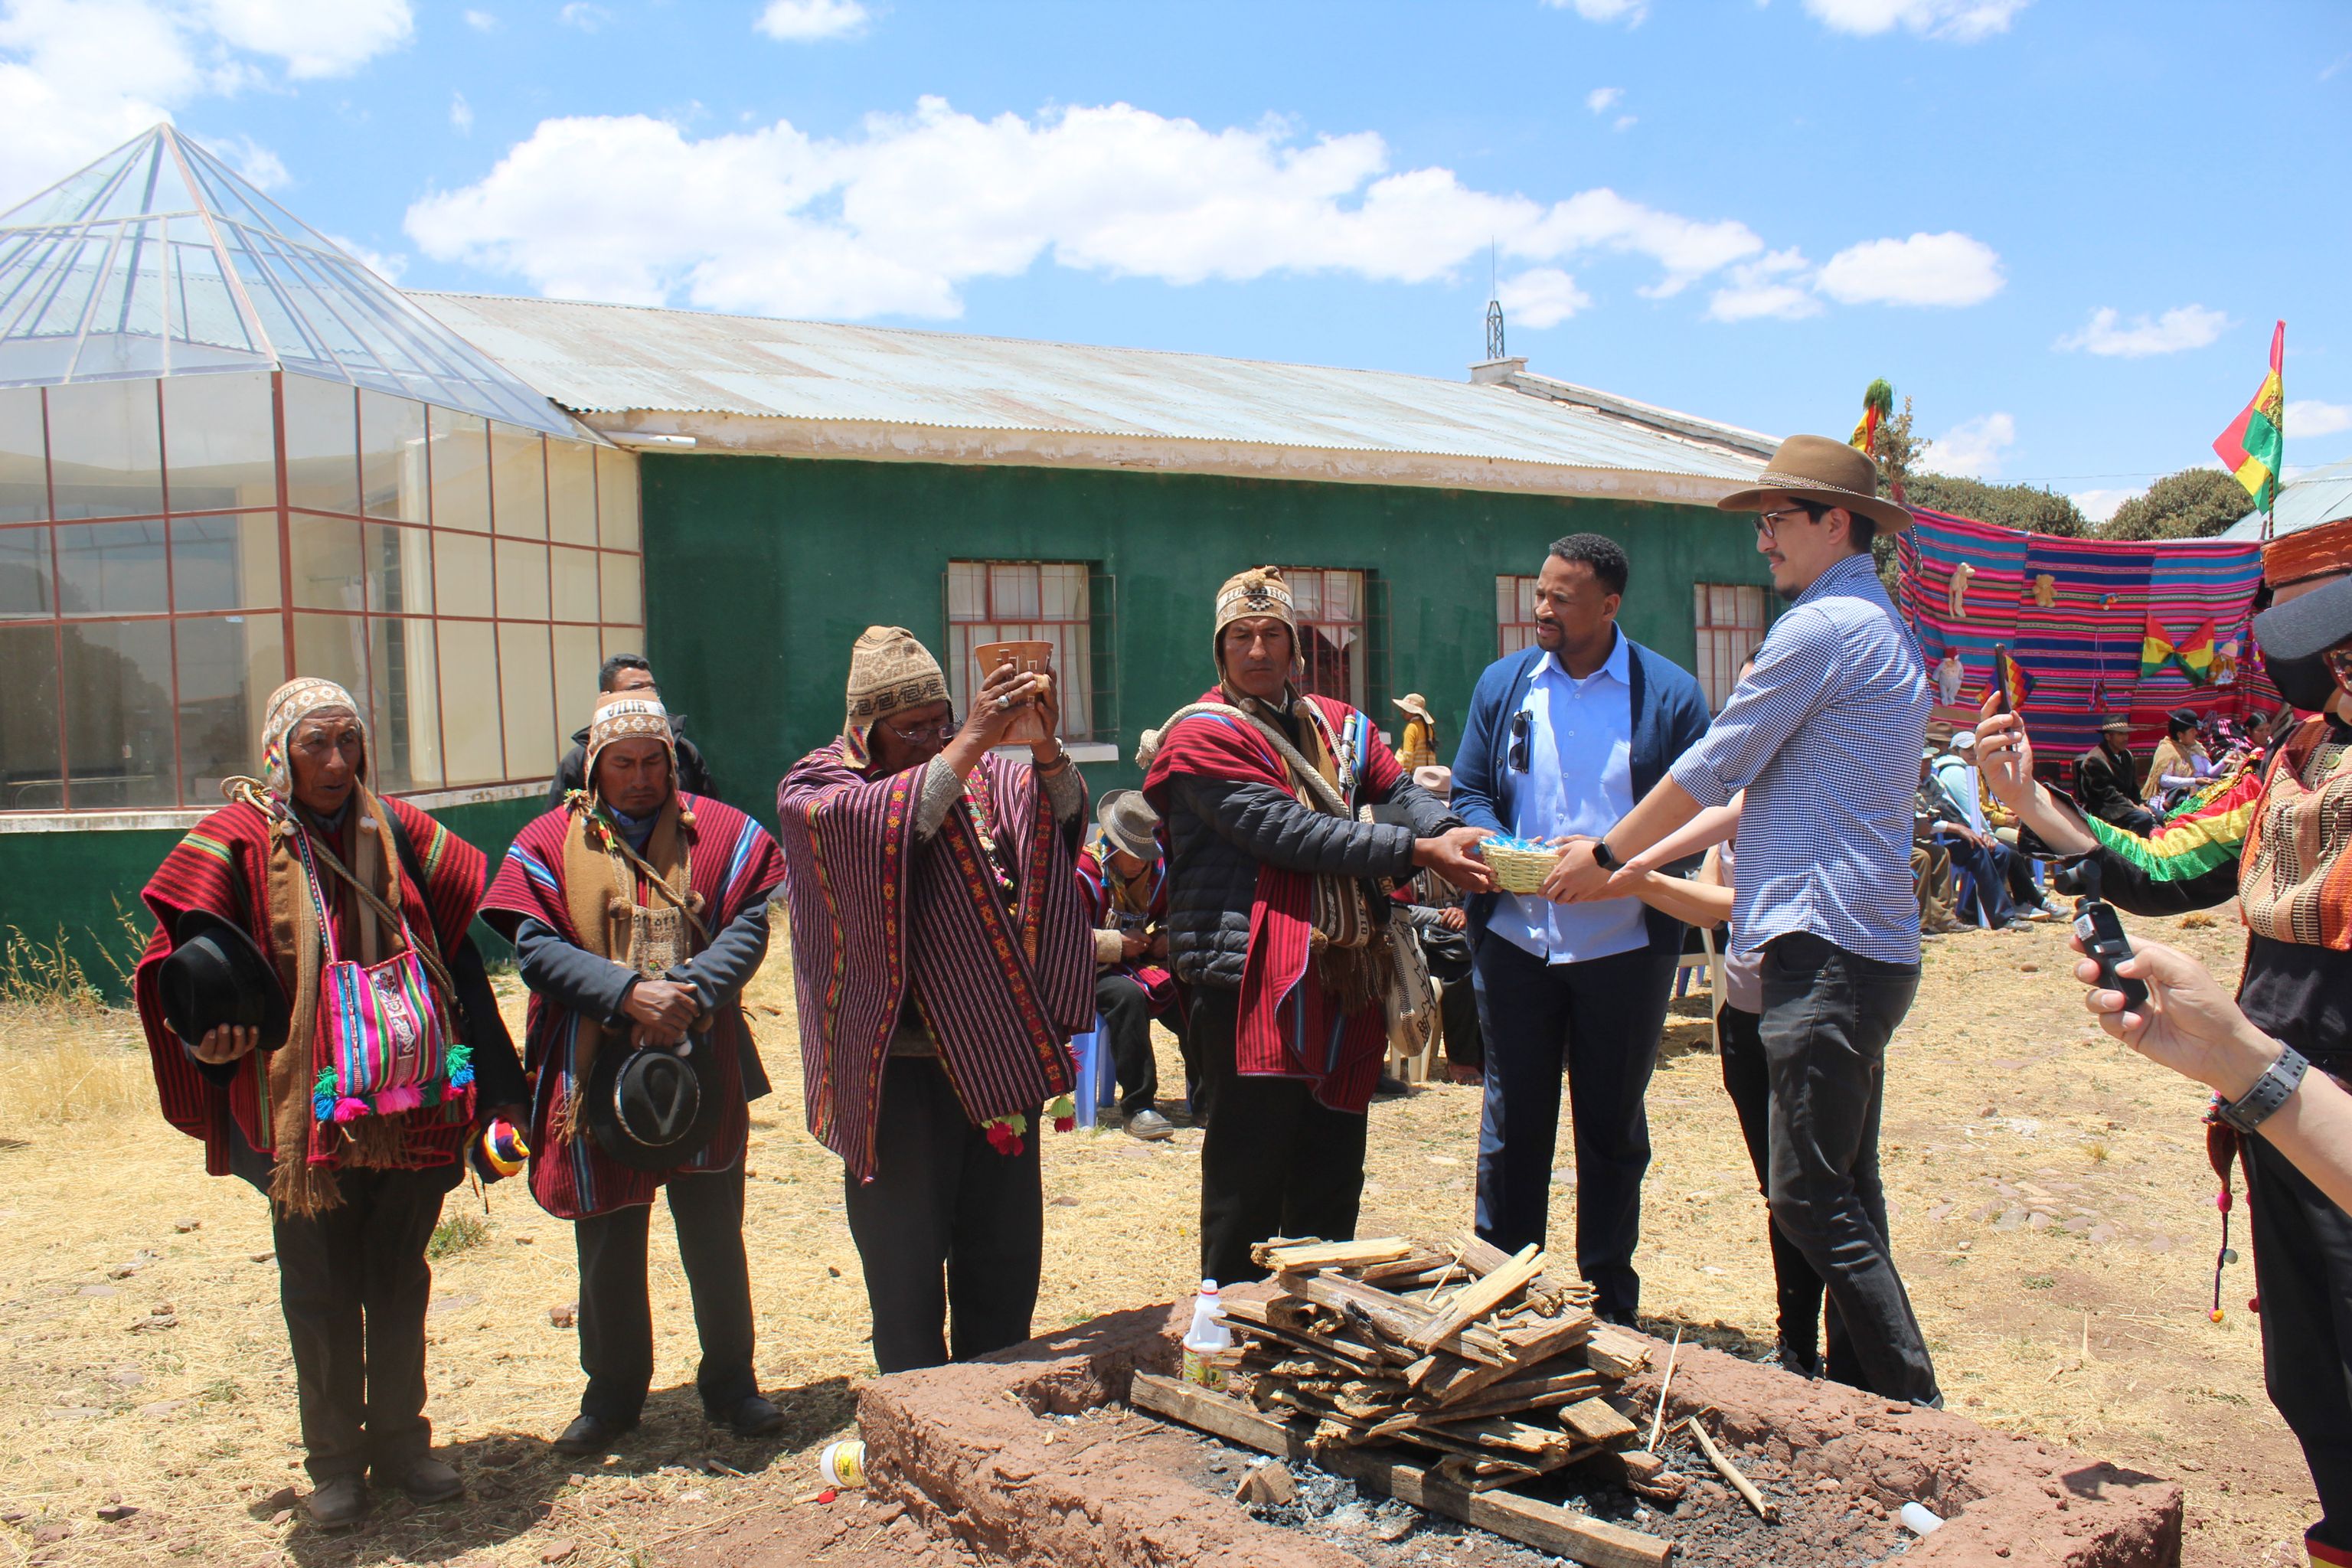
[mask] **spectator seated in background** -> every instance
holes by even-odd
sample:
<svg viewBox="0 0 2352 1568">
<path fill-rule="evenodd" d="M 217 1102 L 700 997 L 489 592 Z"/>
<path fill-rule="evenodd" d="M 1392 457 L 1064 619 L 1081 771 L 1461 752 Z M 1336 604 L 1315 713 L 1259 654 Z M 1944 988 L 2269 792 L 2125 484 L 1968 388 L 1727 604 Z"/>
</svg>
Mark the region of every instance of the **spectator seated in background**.
<svg viewBox="0 0 2352 1568">
<path fill-rule="evenodd" d="M 1958 903 L 1950 849 L 1937 837 L 1935 829 L 1942 816 L 1940 794 L 1933 781 L 1931 771 L 1932 748 L 1927 748 L 1921 760 L 1918 791 L 1915 800 L 1914 832 L 1909 861 L 1920 913 L 1922 938 L 1943 937 L 1963 929 L 1955 913 Z"/>
<path fill-rule="evenodd" d="M 2139 804 L 2136 764 L 2128 745 L 2129 721 L 2125 715 L 2110 715 L 2103 721 L 2099 743 L 2076 761 L 2076 793 L 2081 808 L 2089 815 L 2131 833 L 2143 836 L 2154 830 L 2158 817 Z"/>
<path fill-rule="evenodd" d="M 2152 752 L 2142 799 L 2152 811 L 2161 814 L 2210 780 L 2217 769 L 2200 732 L 2199 716 L 2188 709 L 2177 709 L 2168 713 L 2166 739 Z"/>
<path fill-rule="evenodd" d="M 1940 812 L 1951 835 L 1967 840 L 1979 854 L 1963 855 L 1959 862 L 1981 889 L 1985 884 L 1977 868 L 1978 861 L 1995 871 L 2005 887 L 2014 918 L 2032 921 L 2056 918 L 2045 905 L 2030 858 L 1996 836 L 1982 806 L 1981 782 L 1975 765 L 1973 732 L 1961 731 L 1931 764 L 1931 781 L 1941 795 Z M 1988 923 L 1995 923 L 1989 905 L 1984 909 Z"/>
<path fill-rule="evenodd" d="M 1160 818 L 1138 790 L 1117 790 L 1105 795 L 1098 811 L 1101 836 L 1098 847 L 1081 851 L 1076 870 L 1094 932 L 1095 994 L 1100 1037 L 1111 1053 L 1120 1093 L 1119 1107 L 1129 1134 L 1147 1141 L 1169 1137 L 1174 1126 L 1154 1108 L 1159 1085 L 1150 1024 L 1160 1018 L 1182 1040 L 1182 1020 L 1173 977 L 1167 966 L 1167 868 L 1157 835 Z"/>
<path fill-rule="evenodd" d="M 1473 943 L 1463 892 L 1436 873 L 1424 869 L 1397 893 L 1398 901 L 1404 905 L 1433 978 L 1439 982 L 1443 1041 L 1449 1081 L 1464 1084 L 1480 1083 L 1483 1075 L 1484 1037 L 1473 973 Z M 1438 801 L 1451 803 L 1452 770 L 1441 763 L 1414 769 L 1412 780 Z"/>
</svg>

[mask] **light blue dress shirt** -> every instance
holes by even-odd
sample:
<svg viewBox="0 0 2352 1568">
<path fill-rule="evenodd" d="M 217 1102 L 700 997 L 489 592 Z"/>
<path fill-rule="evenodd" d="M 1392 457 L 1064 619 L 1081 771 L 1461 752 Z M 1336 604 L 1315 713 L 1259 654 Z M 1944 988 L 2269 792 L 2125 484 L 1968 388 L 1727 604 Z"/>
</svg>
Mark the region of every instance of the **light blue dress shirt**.
<svg viewBox="0 0 2352 1568">
<path fill-rule="evenodd" d="M 1632 700 L 1629 644 L 1619 631 L 1608 658 L 1591 676 L 1579 681 L 1550 654 L 1539 663 L 1522 707 L 1530 716 L 1529 767 L 1513 793 L 1511 832 L 1520 838 L 1546 839 L 1563 835 L 1602 836 L 1633 805 L 1631 763 Z M 1645 946 L 1649 939 L 1643 904 L 1632 898 L 1563 905 L 1532 895 L 1504 895 L 1497 900 L 1488 931 L 1549 963 L 1562 963 L 1602 958 Z"/>
</svg>

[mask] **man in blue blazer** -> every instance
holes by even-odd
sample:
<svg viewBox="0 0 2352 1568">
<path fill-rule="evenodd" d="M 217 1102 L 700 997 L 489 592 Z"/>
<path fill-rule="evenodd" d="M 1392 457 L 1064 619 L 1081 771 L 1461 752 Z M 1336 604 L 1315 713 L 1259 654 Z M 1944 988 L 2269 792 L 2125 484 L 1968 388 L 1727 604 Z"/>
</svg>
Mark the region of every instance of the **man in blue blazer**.
<svg viewBox="0 0 2352 1568">
<path fill-rule="evenodd" d="M 1580 1273 L 1595 1287 L 1595 1311 L 1611 1322 L 1633 1321 L 1640 1282 L 1632 1262 L 1639 1233 L 1640 1188 L 1651 1156 L 1645 1105 L 1685 926 L 1631 898 L 1570 904 L 1539 895 L 1486 894 L 1469 900 L 1477 977 L 1488 1026 L 1475 1219 L 1478 1235 L 1509 1252 L 1546 1239 L 1562 1071 L 1568 1078 L 1577 1184 L 1576 1255 Z M 1605 833 L 1706 730 L 1710 718 L 1701 689 L 1689 672 L 1626 637 L 1614 624 L 1629 573 L 1626 553 L 1612 539 L 1582 532 L 1554 542 L 1537 582 L 1537 647 L 1491 664 L 1476 685 L 1454 765 L 1454 809 L 1469 825 L 1516 837 L 1543 840 Z"/>
</svg>

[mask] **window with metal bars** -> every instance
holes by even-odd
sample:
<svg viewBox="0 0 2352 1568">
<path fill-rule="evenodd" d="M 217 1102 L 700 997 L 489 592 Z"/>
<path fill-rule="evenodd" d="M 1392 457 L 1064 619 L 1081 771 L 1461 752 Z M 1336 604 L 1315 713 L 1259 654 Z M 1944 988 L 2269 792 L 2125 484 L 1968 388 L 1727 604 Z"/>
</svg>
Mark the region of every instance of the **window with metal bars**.
<svg viewBox="0 0 2352 1568">
<path fill-rule="evenodd" d="M 1765 590 L 1758 585 L 1695 584 L 1696 672 L 1711 710 L 1721 710 L 1737 683 L 1738 671 L 1764 638 L 1768 618 Z"/>
<path fill-rule="evenodd" d="M 1104 672 L 1096 657 L 1098 631 L 1108 633 L 1095 609 L 1097 594 L 1108 581 L 1084 563 L 997 561 L 957 561 L 950 563 L 945 584 L 948 637 L 946 658 L 951 695 L 958 713 L 966 712 L 982 678 L 974 666 L 973 650 L 990 643 L 1035 640 L 1051 645 L 1061 701 L 1060 735 L 1066 742 L 1095 740 L 1097 680 Z"/>
</svg>

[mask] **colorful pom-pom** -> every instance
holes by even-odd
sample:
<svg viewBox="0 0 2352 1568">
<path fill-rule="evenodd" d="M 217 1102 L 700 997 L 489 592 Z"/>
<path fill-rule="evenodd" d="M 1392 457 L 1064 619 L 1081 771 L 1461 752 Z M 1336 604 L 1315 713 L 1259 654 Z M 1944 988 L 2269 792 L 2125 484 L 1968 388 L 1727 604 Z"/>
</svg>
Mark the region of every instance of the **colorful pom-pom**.
<svg viewBox="0 0 2352 1568">
<path fill-rule="evenodd" d="M 370 1113 L 368 1105 L 363 1100 L 347 1097 L 338 1100 L 335 1103 L 331 1119 L 338 1123 L 354 1121 Z"/>
<path fill-rule="evenodd" d="M 1076 1127 L 1075 1104 L 1072 1095 L 1066 1093 L 1055 1100 L 1049 1108 L 1048 1114 L 1051 1118 L 1054 1130 L 1058 1132 L 1069 1132 Z"/>
<path fill-rule="evenodd" d="M 2225 1215 L 2232 1211 L 2232 1193 L 2225 1187 L 2217 1195 L 2215 1202 L 2217 1209 Z"/>
<path fill-rule="evenodd" d="M 395 1114 L 420 1108 L 423 1103 L 423 1091 L 418 1086 L 407 1085 L 379 1091 L 373 1098 L 373 1108 L 375 1113 L 387 1115 Z"/>
<path fill-rule="evenodd" d="M 2225 1314 L 2221 1309 L 2216 1308 L 2210 1312 L 2210 1321 L 2217 1324 L 2224 1321 Z"/>
</svg>

